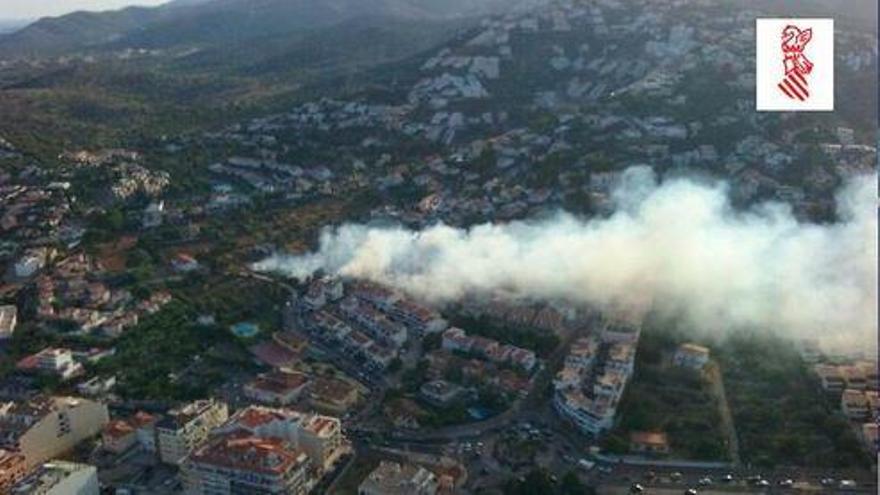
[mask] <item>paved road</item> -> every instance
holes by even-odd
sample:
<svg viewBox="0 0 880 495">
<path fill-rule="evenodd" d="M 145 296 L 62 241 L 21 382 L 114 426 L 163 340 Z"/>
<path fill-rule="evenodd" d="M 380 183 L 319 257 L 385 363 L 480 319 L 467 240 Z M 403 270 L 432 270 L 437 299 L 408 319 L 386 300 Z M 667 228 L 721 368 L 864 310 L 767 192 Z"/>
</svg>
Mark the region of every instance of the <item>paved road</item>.
<svg viewBox="0 0 880 495">
<path fill-rule="evenodd" d="M 721 371 L 717 363 L 712 362 L 707 369 L 707 375 L 709 379 L 711 393 L 714 395 L 718 404 L 722 430 L 725 432 L 729 456 L 735 466 L 741 466 L 742 463 L 739 451 L 738 437 L 736 433 L 734 423 L 727 399 Z"/>
</svg>

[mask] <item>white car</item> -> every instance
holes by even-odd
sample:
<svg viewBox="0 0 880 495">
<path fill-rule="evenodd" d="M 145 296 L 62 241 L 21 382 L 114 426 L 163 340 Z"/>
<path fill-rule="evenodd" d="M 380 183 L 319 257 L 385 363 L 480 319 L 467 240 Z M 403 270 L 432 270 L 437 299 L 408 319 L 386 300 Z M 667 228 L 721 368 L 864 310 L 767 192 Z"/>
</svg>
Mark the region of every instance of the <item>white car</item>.
<svg viewBox="0 0 880 495">
<path fill-rule="evenodd" d="M 857 483 L 853 480 L 845 479 L 846 480 L 841 480 L 839 483 L 839 487 L 845 489 L 857 488 Z"/>
</svg>

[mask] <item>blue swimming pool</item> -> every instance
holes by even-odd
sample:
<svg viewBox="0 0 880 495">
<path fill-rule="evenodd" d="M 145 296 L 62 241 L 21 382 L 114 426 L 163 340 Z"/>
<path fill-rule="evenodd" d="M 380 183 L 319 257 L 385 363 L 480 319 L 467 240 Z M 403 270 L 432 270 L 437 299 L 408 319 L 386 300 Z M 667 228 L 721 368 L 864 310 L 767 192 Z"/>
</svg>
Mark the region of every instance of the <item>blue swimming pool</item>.
<svg viewBox="0 0 880 495">
<path fill-rule="evenodd" d="M 231 330 L 236 336 L 243 337 L 252 337 L 258 334 L 260 330 L 258 325 L 248 322 L 241 322 L 235 324 L 231 326 Z"/>
</svg>

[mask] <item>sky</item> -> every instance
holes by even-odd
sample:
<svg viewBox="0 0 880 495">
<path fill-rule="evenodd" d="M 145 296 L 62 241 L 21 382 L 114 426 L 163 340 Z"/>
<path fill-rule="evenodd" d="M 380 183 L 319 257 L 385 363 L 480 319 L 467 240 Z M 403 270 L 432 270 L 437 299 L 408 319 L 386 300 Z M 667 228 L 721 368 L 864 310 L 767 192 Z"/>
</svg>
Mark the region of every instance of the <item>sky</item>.
<svg viewBox="0 0 880 495">
<path fill-rule="evenodd" d="M 117 9 L 132 5 L 156 6 L 169 0 L 0 0 L 0 19 L 32 19 L 47 16 L 56 16 L 79 10 L 85 10 L 96 11 Z"/>
</svg>

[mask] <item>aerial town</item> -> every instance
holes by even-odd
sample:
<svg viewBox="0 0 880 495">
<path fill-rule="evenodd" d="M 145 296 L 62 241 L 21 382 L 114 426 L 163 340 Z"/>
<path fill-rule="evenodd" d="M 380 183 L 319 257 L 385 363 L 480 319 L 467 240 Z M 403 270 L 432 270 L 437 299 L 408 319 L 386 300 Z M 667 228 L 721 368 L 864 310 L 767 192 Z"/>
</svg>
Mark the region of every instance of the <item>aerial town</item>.
<svg viewBox="0 0 880 495">
<path fill-rule="evenodd" d="M 749 329 L 723 334 L 687 327 L 649 301 L 633 306 L 512 296 L 504 291 L 437 302 L 379 280 L 317 270 L 300 278 L 254 268 L 261 261 L 280 254 L 312 252 L 326 227 L 353 223 L 422 228 L 441 224 L 462 228 L 548 216 L 560 210 L 590 218 L 608 218 L 618 205 L 615 191 L 633 165 L 674 177 L 690 171 L 722 182 L 736 208 L 772 201 L 801 222 L 834 223 L 839 188 L 876 168 L 877 140 L 861 104 L 844 106 L 827 119 L 801 114 L 760 114 L 753 111 L 754 20 L 762 11 L 744 5 L 718 16 L 715 1 L 548 0 L 484 16 L 440 45 L 384 68 L 363 72 L 363 89 L 329 91 L 259 114 L 187 131 L 88 145 L 68 144 L 48 159 L 0 135 L 0 399 L 0 494 L 396 494 L 877 493 L 880 405 L 877 357 L 867 344 L 844 352 L 814 340 Z M 836 32 L 838 79 L 867 84 L 852 74 L 877 72 L 877 34 L 856 29 Z M 0 54 L 0 82 L 21 64 Z M 42 64 L 81 64 L 75 58 L 27 62 L 29 71 Z"/>
</svg>

